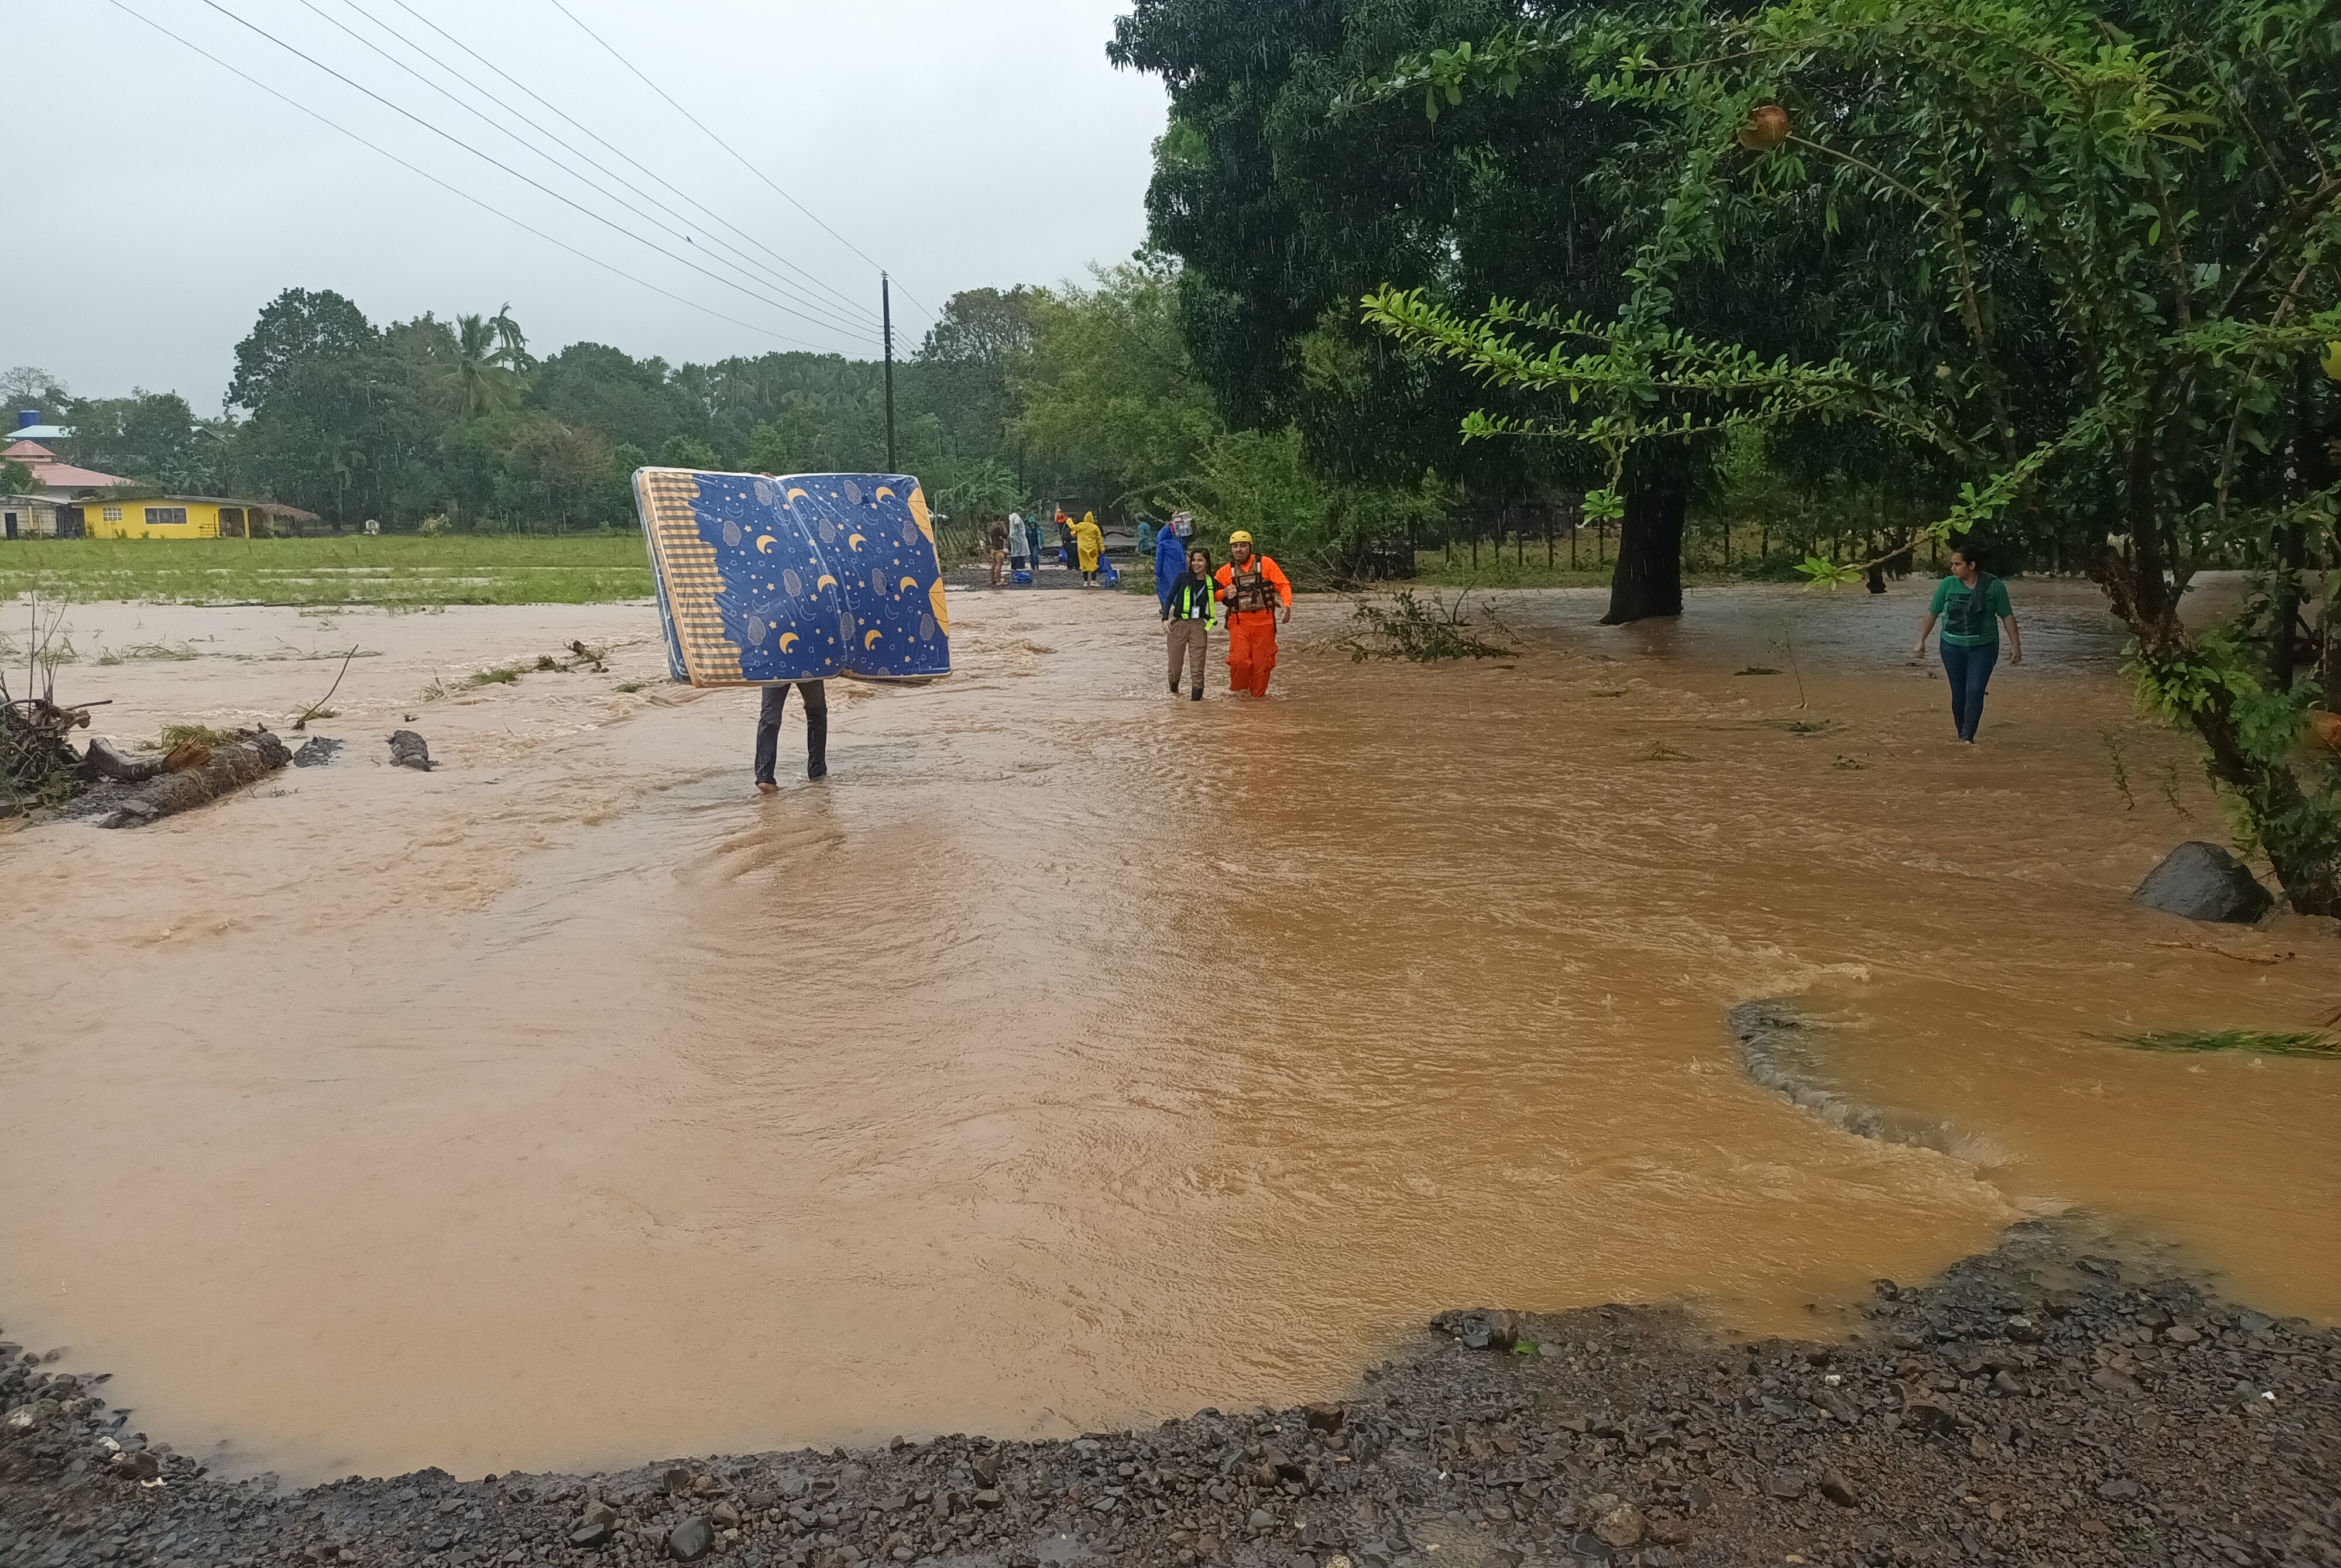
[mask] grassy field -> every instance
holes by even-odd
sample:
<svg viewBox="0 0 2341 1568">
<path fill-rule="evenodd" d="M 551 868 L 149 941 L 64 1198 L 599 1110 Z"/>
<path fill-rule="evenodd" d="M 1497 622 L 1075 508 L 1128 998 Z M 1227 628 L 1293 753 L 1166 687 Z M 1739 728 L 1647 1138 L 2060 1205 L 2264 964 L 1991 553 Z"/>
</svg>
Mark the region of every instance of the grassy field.
<svg viewBox="0 0 2341 1568">
<path fill-rule="evenodd" d="M 653 590 L 643 539 L 634 532 L 552 537 L 397 536 L 241 541 L 31 540 L 0 543 L 0 600 L 31 592 L 54 600 L 296 605 L 364 604 L 399 606 L 603 602 L 648 597 Z"/>
</svg>

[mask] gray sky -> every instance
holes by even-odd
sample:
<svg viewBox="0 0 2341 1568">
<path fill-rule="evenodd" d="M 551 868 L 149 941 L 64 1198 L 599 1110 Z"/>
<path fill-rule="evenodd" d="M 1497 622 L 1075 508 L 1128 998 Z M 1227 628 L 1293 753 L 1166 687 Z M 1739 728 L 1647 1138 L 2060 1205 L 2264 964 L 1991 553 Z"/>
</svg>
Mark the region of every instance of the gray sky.
<svg viewBox="0 0 2341 1568">
<path fill-rule="evenodd" d="M 0 3 L 0 41 L 11 61 L 0 116 L 12 166 L 10 241 L 0 248 L 0 364 L 48 368 L 83 396 L 176 389 L 201 412 L 216 412 L 238 342 L 262 305 L 287 285 L 342 291 L 379 323 L 423 313 L 493 312 L 507 301 L 538 352 L 587 338 L 678 362 L 802 346 L 873 356 L 878 268 L 895 275 L 898 352 L 915 350 L 931 310 L 959 288 L 1055 281 L 1123 257 L 1143 239 L 1142 194 L 1166 111 L 1158 82 L 1109 67 L 1102 51 L 1121 0 L 120 0 L 266 84 L 255 87 L 104 0 Z M 550 143 L 503 111 L 517 109 L 684 216 L 673 217 L 557 147 L 554 156 L 651 215 L 632 213 L 334 26 L 336 19 L 540 146 Z M 237 15 L 456 138 L 684 259 L 672 260 L 514 177 L 238 25 Z M 755 166 L 746 169 L 580 29 L 581 20 Z M 493 208 L 485 211 L 301 113 L 311 108 Z M 495 215 L 506 214 L 690 303 L 619 277 Z M 398 41 L 402 35 L 493 93 L 484 99 Z M 574 119 L 574 125 L 493 74 L 493 65 Z M 752 237 L 754 244 L 696 212 L 695 200 Z"/>
</svg>

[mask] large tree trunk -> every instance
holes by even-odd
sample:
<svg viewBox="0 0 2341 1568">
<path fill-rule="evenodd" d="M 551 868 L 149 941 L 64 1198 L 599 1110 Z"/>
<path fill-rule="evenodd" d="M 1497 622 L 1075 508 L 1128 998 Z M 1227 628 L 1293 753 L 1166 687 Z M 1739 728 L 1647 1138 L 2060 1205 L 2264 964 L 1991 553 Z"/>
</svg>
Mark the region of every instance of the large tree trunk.
<svg viewBox="0 0 2341 1568">
<path fill-rule="evenodd" d="M 199 806 L 286 767 L 292 754 L 279 738 L 264 729 L 241 739 L 209 748 L 207 757 L 180 771 L 167 773 L 145 782 L 122 799 L 115 811 L 96 824 L 105 829 L 135 827 Z"/>
<path fill-rule="evenodd" d="M 1649 462 L 1627 494 L 1609 608 L 1600 624 L 1619 625 L 1648 618 L 1678 617 L 1682 613 L 1681 549 L 1688 499 L 1687 466 L 1677 453 L 1654 454 L 1672 460 Z"/>
</svg>

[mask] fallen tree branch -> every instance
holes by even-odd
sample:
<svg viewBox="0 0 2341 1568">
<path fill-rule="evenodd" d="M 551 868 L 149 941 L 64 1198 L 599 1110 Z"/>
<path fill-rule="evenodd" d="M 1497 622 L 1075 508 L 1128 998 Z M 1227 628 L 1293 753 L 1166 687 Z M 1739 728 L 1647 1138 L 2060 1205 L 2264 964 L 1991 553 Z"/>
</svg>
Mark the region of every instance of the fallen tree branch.
<svg viewBox="0 0 2341 1568">
<path fill-rule="evenodd" d="M 264 729 L 254 735 L 213 747 L 210 757 L 202 764 L 151 779 L 121 802 L 98 826 L 110 829 L 140 826 L 205 803 L 286 767 L 292 755 L 281 739 Z"/>
<path fill-rule="evenodd" d="M 354 643 L 345 657 L 334 680 L 325 695 L 307 710 L 296 719 L 291 728 L 296 732 L 304 730 L 307 721 L 324 709 L 335 692 L 358 649 Z"/>
<path fill-rule="evenodd" d="M 2161 948 L 2204 951 L 2236 961 L 2258 966 L 2274 966 L 2286 961 L 2296 956 L 2289 952 L 2272 955 L 2255 955 L 2237 953 L 2210 944 L 2194 941 L 2157 939 L 2151 945 Z"/>
<path fill-rule="evenodd" d="M 117 750 L 110 741 L 101 737 L 91 740 L 84 759 L 84 769 L 101 778 L 126 783 L 140 783 L 159 776 L 165 771 L 164 760 L 134 759 Z"/>
</svg>

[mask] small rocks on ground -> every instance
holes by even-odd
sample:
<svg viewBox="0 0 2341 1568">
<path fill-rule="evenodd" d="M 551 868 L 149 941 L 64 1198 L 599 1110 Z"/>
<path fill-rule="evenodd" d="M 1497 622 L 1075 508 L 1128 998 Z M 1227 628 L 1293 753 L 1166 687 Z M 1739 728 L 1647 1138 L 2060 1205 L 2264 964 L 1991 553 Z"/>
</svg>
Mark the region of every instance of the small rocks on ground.
<svg viewBox="0 0 2341 1568">
<path fill-rule="evenodd" d="M 1051 1444 L 954 1436 L 868 1450 L 702 1457 L 592 1477 L 515 1474 L 463 1482 L 437 1471 L 281 1494 L 271 1480 L 225 1480 L 141 1435 L 68 1369 L 0 1340 L 0 1568 L 652 1568 L 661 1559 L 740 1568 L 1704 1568 L 1797 1560 L 1839 1568 L 1999 1562 L 2112 1568 L 2142 1539 L 2168 1564 L 2331 1563 L 2341 1533 L 2341 1334 L 2220 1304 L 2197 1282 L 2081 1253 L 2060 1227 L 2027 1225 L 1928 1286 L 1882 1284 L 1847 1343 L 1715 1342 L 1680 1311 L 1618 1307 L 1514 1317 L 1514 1353 L 1464 1348 L 1490 1313 L 1446 1315 L 1336 1405 L 1222 1414 Z"/>
</svg>

